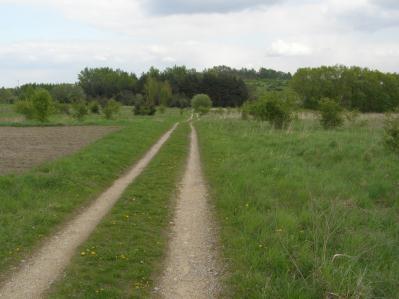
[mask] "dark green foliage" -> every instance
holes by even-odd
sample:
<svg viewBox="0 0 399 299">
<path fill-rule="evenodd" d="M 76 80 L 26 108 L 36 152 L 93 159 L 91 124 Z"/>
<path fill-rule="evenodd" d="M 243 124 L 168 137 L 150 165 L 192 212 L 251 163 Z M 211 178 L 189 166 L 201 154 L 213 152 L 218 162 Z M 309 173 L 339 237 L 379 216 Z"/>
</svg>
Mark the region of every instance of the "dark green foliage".
<svg viewBox="0 0 399 299">
<path fill-rule="evenodd" d="M 381 72 L 358 67 L 347 67 L 338 65 L 333 67 L 305 68 L 299 69 L 290 82 L 291 86 L 300 96 L 303 102 L 304 108 L 317 109 L 322 98 L 332 98 L 337 99 L 338 103 L 345 108 L 350 110 L 357 109 L 363 112 L 382 112 L 394 110 L 399 104 L 399 75 Z"/>
<path fill-rule="evenodd" d="M 71 103 L 79 101 L 84 100 L 86 99 L 86 95 L 83 89 L 79 85 L 75 84 L 58 84 L 51 88 L 50 92 L 54 100 L 61 103 Z"/>
<path fill-rule="evenodd" d="M 249 95 L 247 87 L 245 83 L 242 79 L 232 76 L 221 73 L 217 73 L 209 71 L 203 74 L 201 84 L 200 92 L 208 95 L 212 100 L 214 107 L 239 107 L 247 100 Z"/>
<path fill-rule="evenodd" d="M 111 119 L 113 118 L 115 114 L 119 113 L 120 109 L 120 104 L 116 101 L 112 99 L 106 104 L 107 105 L 103 108 L 103 112 L 106 119 Z"/>
<path fill-rule="evenodd" d="M 250 102 L 244 107 L 244 120 L 247 114 L 253 115 L 255 119 L 262 121 L 268 121 L 273 127 L 277 129 L 281 129 L 286 128 L 291 121 L 292 117 L 293 104 L 289 97 L 285 93 L 272 92 L 267 94 L 260 99 L 256 101 Z"/>
<path fill-rule="evenodd" d="M 89 104 L 89 109 L 91 113 L 96 114 L 100 114 L 101 111 L 101 107 L 98 101 L 94 100 L 92 100 Z"/>
<path fill-rule="evenodd" d="M 79 75 L 79 84 L 84 90 L 87 95 L 91 97 L 105 97 L 109 98 L 116 97 L 120 93 L 126 90 L 132 91 L 136 91 L 136 86 L 137 80 L 136 76 L 120 70 L 114 70 L 110 68 L 97 68 L 91 69 L 85 68 Z"/>
<path fill-rule="evenodd" d="M 145 97 L 141 94 L 136 94 L 134 100 L 134 106 L 133 111 L 135 115 L 154 115 L 156 112 L 156 106 L 145 99 Z"/>
<path fill-rule="evenodd" d="M 205 94 L 199 94 L 194 96 L 191 102 L 191 105 L 195 112 L 200 114 L 203 115 L 207 113 L 208 113 L 212 106 L 212 102 L 209 96 Z"/>
<path fill-rule="evenodd" d="M 31 100 L 20 100 L 16 102 L 15 107 L 15 111 L 18 113 L 23 115 L 27 120 L 30 120 L 34 119 L 35 113 L 33 105 Z"/>
<path fill-rule="evenodd" d="M 396 153 L 397 154 L 399 154 L 399 117 L 397 116 L 394 117 L 389 115 L 385 125 L 385 134 L 384 141 L 386 148 Z"/>
<path fill-rule="evenodd" d="M 325 98 L 320 102 L 319 106 L 321 117 L 320 121 L 322 125 L 325 129 L 330 129 L 342 126 L 344 121 L 342 113 L 343 111 L 342 107 L 335 101 L 331 99 Z"/>
<path fill-rule="evenodd" d="M 72 109 L 73 111 L 72 116 L 76 119 L 80 121 L 82 121 L 87 114 L 88 116 L 88 107 L 86 102 L 82 100 L 78 101 L 76 101 L 76 102 L 72 104 Z"/>
<path fill-rule="evenodd" d="M 59 113 L 66 115 L 70 115 L 70 108 L 71 108 L 70 104 L 64 103 L 55 102 L 55 105 L 56 109 L 58 112 Z"/>
<path fill-rule="evenodd" d="M 16 102 L 18 98 L 16 94 L 14 89 L 8 88 L 0 88 L 0 104 L 12 104 Z"/>
</svg>

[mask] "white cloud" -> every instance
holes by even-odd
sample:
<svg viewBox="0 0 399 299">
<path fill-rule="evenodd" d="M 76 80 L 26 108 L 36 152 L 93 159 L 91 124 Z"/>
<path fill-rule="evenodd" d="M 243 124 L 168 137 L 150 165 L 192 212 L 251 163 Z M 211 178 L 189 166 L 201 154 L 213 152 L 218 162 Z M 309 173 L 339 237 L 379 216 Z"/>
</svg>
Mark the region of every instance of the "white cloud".
<svg viewBox="0 0 399 299">
<path fill-rule="evenodd" d="M 303 44 L 295 42 L 286 42 L 282 40 L 278 40 L 278 41 L 273 42 L 270 48 L 268 49 L 266 54 L 269 56 L 307 56 L 312 54 L 312 49 L 309 47 Z"/>
<path fill-rule="evenodd" d="M 286 71 L 294 71 L 299 67 L 341 63 L 374 67 L 389 71 L 397 71 L 399 67 L 398 52 L 399 18 L 396 1 L 386 0 L 303 0 L 267 1 L 253 0 L 247 1 L 203 0 L 174 0 L 166 3 L 175 4 L 167 11 L 157 14 L 149 9 L 149 2 L 160 4 L 160 0 L 0 0 L 0 19 L 2 4 L 9 3 L 50 6 L 64 16 L 68 22 L 92 27 L 106 34 L 84 40 L 56 36 L 52 39 L 42 40 L 39 32 L 29 40 L 12 41 L 0 40 L 0 85 L 10 85 L 18 79 L 31 81 L 56 80 L 74 81 L 79 70 L 87 66 L 108 66 L 121 68 L 138 73 L 147 69 L 152 65 L 162 68 L 176 64 L 185 64 L 191 67 L 202 68 L 223 64 L 239 67 L 270 67 Z M 52 71 L 55 76 L 48 76 Z"/>
</svg>

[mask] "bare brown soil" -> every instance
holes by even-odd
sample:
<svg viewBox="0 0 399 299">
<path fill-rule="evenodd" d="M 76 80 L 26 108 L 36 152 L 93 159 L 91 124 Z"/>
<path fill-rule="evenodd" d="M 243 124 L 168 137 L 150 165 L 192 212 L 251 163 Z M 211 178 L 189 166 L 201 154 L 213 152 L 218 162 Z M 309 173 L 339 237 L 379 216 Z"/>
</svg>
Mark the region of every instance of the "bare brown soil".
<svg viewBox="0 0 399 299">
<path fill-rule="evenodd" d="M 71 127 L 26 127 L 22 128 L 10 127 L 0 127 L 0 175 L 11 173 L 19 173 L 41 164 L 44 162 L 54 160 L 65 155 L 71 154 L 111 132 L 118 130 L 118 127 L 78 126 Z"/>
</svg>

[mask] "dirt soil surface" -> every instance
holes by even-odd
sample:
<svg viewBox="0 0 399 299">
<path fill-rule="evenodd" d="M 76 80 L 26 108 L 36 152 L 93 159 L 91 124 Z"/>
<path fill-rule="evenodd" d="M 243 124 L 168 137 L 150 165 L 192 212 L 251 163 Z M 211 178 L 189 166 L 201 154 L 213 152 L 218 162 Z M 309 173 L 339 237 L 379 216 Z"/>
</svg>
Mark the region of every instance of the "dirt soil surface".
<svg viewBox="0 0 399 299">
<path fill-rule="evenodd" d="M 76 253 L 76 249 L 87 239 L 101 220 L 110 210 L 120 197 L 124 191 L 141 173 L 169 138 L 176 127 L 176 124 L 171 130 L 164 134 L 154 146 L 132 167 L 130 171 L 119 179 L 115 181 L 113 185 L 101 195 L 88 207 L 84 211 L 69 222 L 57 233 L 48 240 L 32 257 L 22 264 L 16 272 L 11 274 L 9 278 L 0 288 L 0 298 L 15 299 L 32 299 L 41 298 L 43 294 L 60 275 L 68 264 L 73 255 Z"/>
<path fill-rule="evenodd" d="M 0 175 L 11 173 L 19 173 L 41 164 L 46 161 L 50 161 L 75 152 L 111 132 L 118 130 L 118 127 L 80 126 L 74 126 L 70 127 L 27 127 L 23 128 L 11 127 L 0 127 Z"/>
<path fill-rule="evenodd" d="M 172 299 L 185 298 L 206 299 L 217 298 L 220 293 L 220 286 L 219 282 L 221 273 L 218 250 L 218 234 L 208 200 L 206 185 L 202 173 L 196 131 L 192 126 L 190 155 L 186 171 L 183 180 L 173 222 L 172 233 L 167 256 L 165 270 L 161 277 L 159 285 L 154 290 L 154 298 L 168 298 Z"/>
</svg>

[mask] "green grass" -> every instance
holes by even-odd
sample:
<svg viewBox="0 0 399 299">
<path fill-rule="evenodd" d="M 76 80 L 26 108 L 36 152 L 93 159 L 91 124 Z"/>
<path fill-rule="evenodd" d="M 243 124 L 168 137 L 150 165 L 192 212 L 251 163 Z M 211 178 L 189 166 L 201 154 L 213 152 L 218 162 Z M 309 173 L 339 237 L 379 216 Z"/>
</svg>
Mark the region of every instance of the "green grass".
<svg viewBox="0 0 399 299">
<path fill-rule="evenodd" d="M 65 278 L 54 286 L 49 298 L 149 298 L 153 284 L 154 274 L 159 272 L 167 242 L 167 237 L 164 231 L 169 225 L 171 200 L 174 196 L 178 182 L 182 175 L 188 150 L 188 138 L 189 128 L 187 124 L 181 124 L 141 176 L 127 189 L 122 197 L 108 215 L 96 229 L 88 241 L 81 246 L 72 261 L 67 270 Z"/>
<path fill-rule="evenodd" d="M 0 273 L 4 271 L 30 253 L 33 248 L 59 224 L 66 220 L 79 207 L 91 201 L 103 191 L 131 165 L 141 157 L 158 138 L 180 118 L 170 117 L 156 118 L 138 118 L 119 131 L 111 134 L 85 148 L 76 154 L 40 166 L 24 174 L 0 176 Z"/>
<path fill-rule="evenodd" d="M 399 292 L 399 159 L 383 149 L 382 141 L 383 132 L 379 127 L 362 126 L 348 127 L 333 131 L 322 131 L 316 123 L 306 122 L 296 123 L 291 133 L 271 130 L 269 126 L 248 121 L 205 118 L 197 123 L 205 173 L 209 181 L 211 194 L 215 202 L 220 223 L 224 257 L 229 267 L 229 274 L 226 280 L 226 296 L 234 298 L 327 298 L 395 298 Z"/>
</svg>

